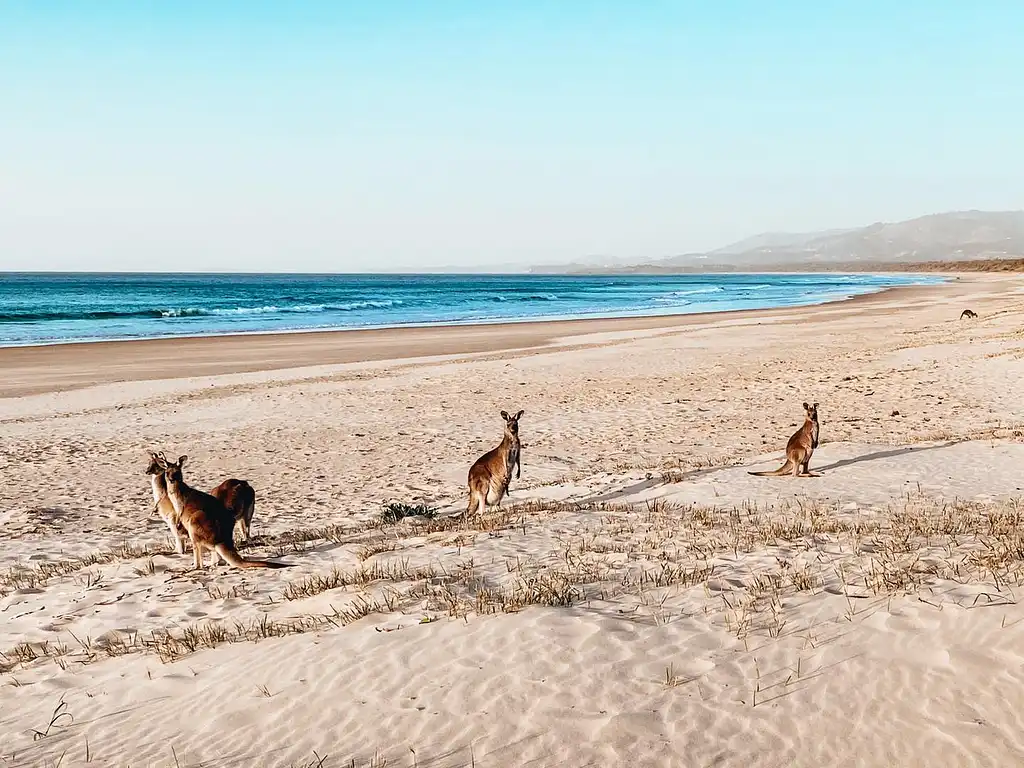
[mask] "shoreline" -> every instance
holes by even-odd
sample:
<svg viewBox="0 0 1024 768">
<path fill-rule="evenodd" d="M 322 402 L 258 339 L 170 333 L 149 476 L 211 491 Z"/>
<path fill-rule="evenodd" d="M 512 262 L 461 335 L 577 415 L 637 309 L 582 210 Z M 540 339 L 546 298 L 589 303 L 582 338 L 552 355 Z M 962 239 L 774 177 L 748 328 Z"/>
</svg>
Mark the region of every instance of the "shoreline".
<svg viewBox="0 0 1024 768">
<path fill-rule="evenodd" d="M 334 326 L 285 328 L 241 331 L 174 334 L 150 336 L 99 338 L 87 337 L 5 344 L 0 343 L 0 350 L 95 344 L 228 338 L 256 336 L 286 336 L 303 334 L 401 331 L 408 329 L 465 328 L 512 325 L 643 319 L 673 318 L 683 316 L 705 316 L 813 307 L 844 302 L 898 288 L 936 285 L 941 283 L 929 282 L 882 286 L 853 294 L 786 305 L 740 309 L 687 312 L 666 311 L 650 314 L 641 311 L 635 314 L 589 314 L 574 316 L 528 316 L 458 321 L 431 321 L 345 327 Z"/>
<path fill-rule="evenodd" d="M 949 275 L 957 278 L 940 283 L 890 286 L 840 299 L 783 307 L 677 314 L 417 326 L 337 330 L 314 330 L 79 342 L 0 347 L 0 368 L 6 373 L 0 384 L 0 399 L 86 388 L 92 386 L 133 381 L 168 380 L 221 375 L 276 371 L 317 366 L 391 361 L 457 355 L 470 355 L 557 346 L 556 341 L 598 334 L 668 330 L 698 326 L 725 320 L 769 319 L 880 304 L 914 294 L 924 294 L 963 285 L 964 275 Z M 970 275 L 968 282 L 984 282 L 983 275 Z"/>
<path fill-rule="evenodd" d="M 637 304 L 609 309 L 585 307 L 572 311 L 543 310 L 524 314 L 485 313 L 478 317 L 461 317 L 443 311 L 433 318 L 376 318 L 371 321 L 347 320 L 340 317 L 324 322 L 314 318 L 282 322 L 251 322 L 238 327 L 207 325 L 176 327 L 174 323 L 159 327 L 146 328 L 134 333 L 125 328 L 123 336 L 100 327 L 71 335 L 54 335 L 0 338 L 0 349 L 179 339 L 216 338 L 243 336 L 365 331 L 386 331 L 413 328 L 430 328 L 601 320 L 674 316 L 678 314 L 698 315 L 721 312 L 753 311 L 813 306 L 842 301 L 892 288 L 913 285 L 928 285 L 946 281 L 945 275 L 907 275 L 893 283 L 889 276 L 867 272 L 849 272 L 843 276 L 866 278 L 873 277 L 889 282 L 852 285 L 834 284 L 809 294 L 782 298 L 778 304 L 766 299 L 729 302 L 735 308 L 701 308 L 701 302 L 685 301 L 667 306 Z M 241 312 L 250 313 L 247 308 L 206 310 L 201 309 L 163 310 L 156 309 L 124 316 L 153 319 L 158 313 L 165 317 Z M 31 325 L 49 320 L 84 319 L 73 315 L 27 315 L 23 322 Z M 721 274 L 723 278 L 741 277 L 770 279 L 778 276 L 771 273 L 745 273 Z M 829 274 L 797 271 L 789 274 L 796 277 L 815 277 Z M 276 306 L 256 307 L 252 312 L 279 311 Z M 481 277 L 507 278 L 517 276 L 496 274 Z M 34 276 L 38 273 L 9 273 L 14 276 Z M 180 277 L 199 277 L 193 273 L 183 273 Z M 97 277 L 122 273 L 96 273 Z M 297 308 L 286 307 L 280 312 L 290 312 Z M 75 273 L 56 273 L 61 278 Z M 17 315 L 8 317 L 18 324 Z M 565 277 L 545 275 L 541 278 Z M 375 304 L 369 301 L 356 303 Z"/>
</svg>

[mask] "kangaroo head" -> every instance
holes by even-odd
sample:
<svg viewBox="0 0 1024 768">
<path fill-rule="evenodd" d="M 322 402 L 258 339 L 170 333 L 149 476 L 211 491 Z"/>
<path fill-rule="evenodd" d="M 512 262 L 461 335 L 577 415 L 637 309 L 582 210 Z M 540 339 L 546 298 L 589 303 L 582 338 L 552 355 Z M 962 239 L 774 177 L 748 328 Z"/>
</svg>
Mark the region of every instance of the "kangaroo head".
<svg viewBox="0 0 1024 768">
<path fill-rule="evenodd" d="M 818 403 L 809 404 L 804 401 L 803 406 L 805 412 L 806 418 L 816 423 L 818 422 L 818 415 L 817 411 L 818 407 Z"/>
<path fill-rule="evenodd" d="M 167 463 L 163 453 L 157 453 L 149 451 L 150 463 L 144 473 L 148 475 L 155 475 L 163 473 L 166 469 Z"/>
<path fill-rule="evenodd" d="M 513 415 L 509 415 L 506 411 L 502 410 L 501 415 L 506 423 L 505 429 L 506 433 L 512 436 L 518 436 L 518 431 L 519 427 L 518 422 L 524 412 L 522 409 Z"/>
<path fill-rule="evenodd" d="M 170 487 L 176 487 L 183 482 L 182 468 L 187 460 L 187 454 L 179 457 L 177 462 L 166 461 L 164 471 L 165 477 Z"/>
</svg>

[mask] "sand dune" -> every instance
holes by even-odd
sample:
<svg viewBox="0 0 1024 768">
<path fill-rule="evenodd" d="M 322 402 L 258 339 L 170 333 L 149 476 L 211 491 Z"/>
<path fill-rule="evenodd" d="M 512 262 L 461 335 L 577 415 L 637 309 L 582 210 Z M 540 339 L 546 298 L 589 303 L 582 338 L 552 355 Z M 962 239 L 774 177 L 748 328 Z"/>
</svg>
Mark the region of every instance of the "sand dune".
<svg viewBox="0 0 1024 768">
<path fill-rule="evenodd" d="M 1024 575 L 1024 399 L 1024 277 L 972 276 L 946 285 L 895 292 L 865 302 L 618 328 L 583 325 L 518 349 L 464 349 L 451 337 L 441 357 L 314 365 L 302 350 L 287 353 L 305 366 L 272 371 L 229 369 L 208 377 L 146 380 L 140 368 L 118 382 L 101 375 L 68 392 L 19 375 L 28 393 L 0 400 L 0 652 L 0 766 L 633 766 L 1008 765 L 1024 760 L 1020 712 L 1024 677 L 1024 610 L 1016 601 Z M 176 556 L 149 497 L 144 450 L 190 455 L 189 482 L 209 488 L 228 475 L 248 479 L 258 491 L 252 555 L 277 557 L 294 568 L 258 573 L 221 568 L 190 572 L 191 556 Z M 503 506 L 479 520 L 460 521 L 466 468 L 501 437 L 501 409 L 522 409 L 523 476 Z M 803 399 L 821 402 L 822 438 L 808 479 L 752 477 L 747 471 L 778 467 L 786 439 L 799 424 Z M 381 503 L 427 504 L 437 515 L 383 522 Z M 964 305 L 980 312 L 977 321 L 958 321 Z"/>
</svg>

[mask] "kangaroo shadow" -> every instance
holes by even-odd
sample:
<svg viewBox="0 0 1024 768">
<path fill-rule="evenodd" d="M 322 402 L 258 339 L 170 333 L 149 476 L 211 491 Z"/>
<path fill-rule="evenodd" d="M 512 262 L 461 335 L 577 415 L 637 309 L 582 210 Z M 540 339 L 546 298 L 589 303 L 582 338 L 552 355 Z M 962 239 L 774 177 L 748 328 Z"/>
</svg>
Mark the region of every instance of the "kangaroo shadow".
<svg viewBox="0 0 1024 768">
<path fill-rule="evenodd" d="M 837 469 L 869 461 L 895 457 L 914 452 L 921 452 L 954 446 L 965 441 L 961 440 L 951 440 L 938 445 L 920 447 L 910 446 L 872 453 L 856 457 L 841 460 L 825 466 L 814 466 L 812 471 L 821 472 Z"/>
<path fill-rule="evenodd" d="M 764 462 L 757 462 L 693 470 L 682 473 L 672 480 L 650 479 L 605 493 L 584 498 L 578 503 L 609 503 L 654 487 L 672 485 L 710 475 L 726 470 L 752 467 Z M 909 446 L 871 453 L 856 457 L 840 460 L 824 466 L 813 466 L 812 471 L 817 473 L 841 468 L 869 461 L 895 457 L 914 452 L 920 452 L 950 447 L 966 441 L 964 439 L 957 439 L 930 446 Z"/>
<path fill-rule="evenodd" d="M 54 527 L 58 527 L 73 517 L 72 512 L 64 507 L 34 507 L 26 511 L 26 516 L 38 524 Z"/>
<path fill-rule="evenodd" d="M 674 474 L 672 479 L 657 479 L 652 477 L 631 485 L 604 493 L 586 497 L 578 502 L 582 504 L 596 504 L 612 502 L 642 491 L 657 487 L 675 485 L 719 472 L 728 469 L 745 466 L 754 466 L 754 464 L 732 465 L 691 470 Z"/>
</svg>

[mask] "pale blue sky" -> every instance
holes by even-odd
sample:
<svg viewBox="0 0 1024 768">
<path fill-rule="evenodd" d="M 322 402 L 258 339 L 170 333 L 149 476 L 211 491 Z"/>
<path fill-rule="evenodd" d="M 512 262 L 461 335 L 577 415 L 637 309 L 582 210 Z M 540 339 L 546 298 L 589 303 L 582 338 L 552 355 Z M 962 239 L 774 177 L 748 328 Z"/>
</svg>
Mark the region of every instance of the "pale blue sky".
<svg viewBox="0 0 1024 768">
<path fill-rule="evenodd" d="M 651 258 L 710 248 L 762 231 L 851 226 L 953 209 L 1024 209 L 1024 4 L 1014 0 L 866 2 L 480 2 L 25 2 L 0 2 L 0 269 L 356 271 L 379 268 L 552 262 L 594 255 Z"/>
</svg>

